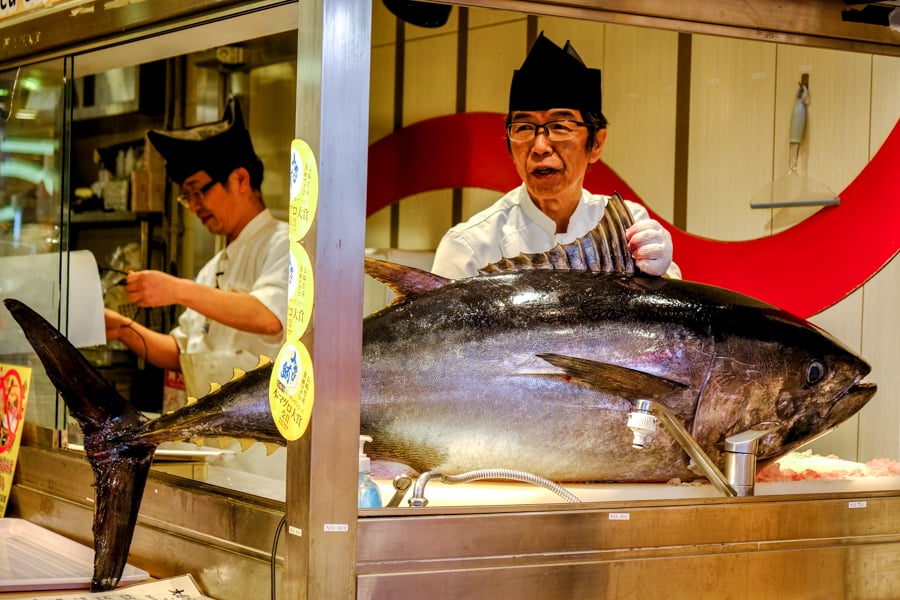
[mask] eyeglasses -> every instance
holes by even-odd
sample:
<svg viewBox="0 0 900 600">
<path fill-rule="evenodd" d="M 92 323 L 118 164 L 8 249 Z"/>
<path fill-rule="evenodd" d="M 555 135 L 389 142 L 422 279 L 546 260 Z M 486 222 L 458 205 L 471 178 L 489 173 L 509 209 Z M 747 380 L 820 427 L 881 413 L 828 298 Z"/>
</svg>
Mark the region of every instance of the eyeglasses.
<svg viewBox="0 0 900 600">
<path fill-rule="evenodd" d="M 206 193 L 220 181 L 215 180 L 211 180 L 196 190 L 182 190 L 182 194 L 177 197 L 177 201 L 183 206 L 190 209 L 193 202 L 199 205 L 203 205 Z"/>
<path fill-rule="evenodd" d="M 529 142 L 536 138 L 539 132 L 543 129 L 547 137 L 551 141 L 556 142 L 568 140 L 575 136 L 578 128 L 587 126 L 586 123 L 572 120 L 555 120 L 541 124 L 526 122 L 512 122 L 507 125 L 507 134 L 510 140 L 520 142 Z"/>
</svg>

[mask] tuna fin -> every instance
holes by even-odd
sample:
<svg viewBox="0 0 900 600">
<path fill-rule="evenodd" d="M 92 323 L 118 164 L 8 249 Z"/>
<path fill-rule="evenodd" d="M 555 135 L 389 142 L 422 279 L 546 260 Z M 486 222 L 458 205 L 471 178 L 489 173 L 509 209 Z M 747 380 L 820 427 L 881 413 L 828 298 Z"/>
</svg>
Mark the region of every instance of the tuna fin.
<svg viewBox="0 0 900 600">
<path fill-rule="evenodd" d="M 93 528 L 95 543 L 94 573 L 91 586 L 92 591 L 105 591 L 114 588 L 118 583 L 126 563 L 142 497 L 156 445 L 133 441 L 133 435 L 147 420 L 129 403 L 114 388 L 55 327 L 26 305 L 8 297 L 4 303 L 23 331 L 42 363 L 46 373 L 65 401 L 71 414 L 79 423 L 85 438 L 84 448 L 96 478 L 96 499 Z"/>
<path fill-rule="evenodd" d="M 615 193 L 609 199 L 603 217 L 591 231 L 567 245 L 558 244 L 546 252 L 524 254 L 511 258 L 503 258 L 478 270 L 482 274 L 540 269 L 559 270 L 574 270 L 596 272 L 634 274 L 637 270 L 625 236 L 625 230 L 633 224 L 633 217 L 619 194 Z"/>
<path fill-rule="evenodd" d="M 561 369 L 567 374 L 590 389 L 603 392 L 613 392 L 628 400 L 651 399 L 658 399 L 682 390 L 687 386 L 682 383 L 629 368 L 580 358 L 556 354 L 539 354 L 538 357 Z"/>
<path fill-rule="evenodd" d="M 395 303 L 407 298 L 416 296 L 432 290 L 440 288 L 447 284 L 450 280 L 416 268 L 366 257 L 364 269 L 366 274 L 386 285 L 396 294 Z"/>
</svg>

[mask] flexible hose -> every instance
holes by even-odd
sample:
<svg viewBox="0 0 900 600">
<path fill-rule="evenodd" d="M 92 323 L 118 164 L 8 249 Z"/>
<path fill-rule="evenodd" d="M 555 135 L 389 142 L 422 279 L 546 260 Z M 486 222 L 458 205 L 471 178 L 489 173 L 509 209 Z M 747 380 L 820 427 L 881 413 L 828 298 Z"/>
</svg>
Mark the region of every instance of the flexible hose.
<svg viewBox="0 0 900 600">
<path fill-rule="evenodd" d="M 499 479 L 512 480 L 540 486 L 551 491 L 570 503 L 580 503 L 580 499 L 554 482 L 531 473 L 516 470 L 499 468 L 476 470 L 457 475 L 448 475 L 435 471 L 429 471 L 421 474 L 416 481 L 413 497 L 409 501 L 410 506 L 419 507 L 426 506 L 428 502 L 424 495 L 425 485 L 433 478 L 450 484 L 461 483 L 484 479 Z"/>
</svg>

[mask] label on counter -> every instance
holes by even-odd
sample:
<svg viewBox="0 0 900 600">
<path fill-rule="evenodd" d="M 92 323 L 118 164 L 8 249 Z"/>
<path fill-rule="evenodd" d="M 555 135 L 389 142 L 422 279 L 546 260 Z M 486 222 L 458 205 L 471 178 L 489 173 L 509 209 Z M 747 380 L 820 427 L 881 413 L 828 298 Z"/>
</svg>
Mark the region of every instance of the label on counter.
<svg viewBox="0 0 900 600">
<path fill-rule="evenodd" d="M 300 341 L 286 343 L 282 348 L 273 366 L 269 388 L 269 400 L 271 413 L 279 431 L 286 440 L 291 441 L 299 439 L 308 427 L 314 400 L 314 384 L 312 359 L 307 349 Z"/>
</svg>

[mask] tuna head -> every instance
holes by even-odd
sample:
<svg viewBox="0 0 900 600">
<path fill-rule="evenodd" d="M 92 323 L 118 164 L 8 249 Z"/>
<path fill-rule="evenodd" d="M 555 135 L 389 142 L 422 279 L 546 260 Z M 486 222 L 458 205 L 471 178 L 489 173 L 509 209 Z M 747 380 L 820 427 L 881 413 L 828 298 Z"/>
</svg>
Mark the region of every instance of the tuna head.
<svg viewBox="0 0 900 600">
<path fill-rule="evenodd" d="M 709 371 L 708 380 L 700 395 L 692 433 L 720 464 L 726 438 L 731 435 L 752 429 L 772 431 L 758 445 L 758 458 L 762 465 L 826 433 L 858 412 L 876 392 L 876 385 L 861 381 L 870 371 L 870 365 L 828 333 L 801 318 L 765 304 L 752 311 L 744 302 L 723 311 L 721 325 L 717 327 L 716 352 Z"/>
</svg>

